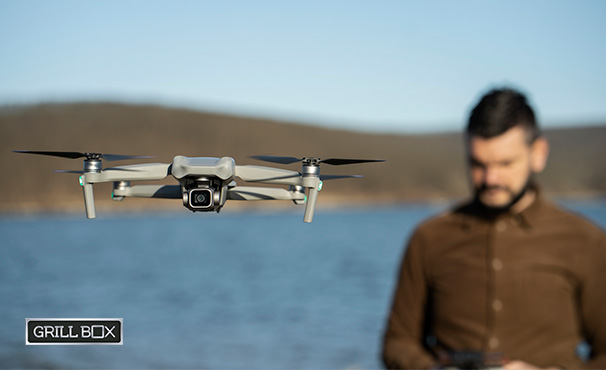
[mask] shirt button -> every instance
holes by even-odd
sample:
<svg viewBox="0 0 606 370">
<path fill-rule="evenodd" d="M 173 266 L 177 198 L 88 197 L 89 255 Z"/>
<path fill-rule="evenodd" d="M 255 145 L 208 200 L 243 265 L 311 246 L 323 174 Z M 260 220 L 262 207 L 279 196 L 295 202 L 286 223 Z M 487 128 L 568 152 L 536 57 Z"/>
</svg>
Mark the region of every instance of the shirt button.
<svg viewBox="0 0 606 370">
<path fill-rule="evenodd" d="M 503 262 L 500 259 L 496 258 L 492 261 L 492 266 L 495 271 L 499 271 L 502 270 L 503 266 Z"/>
<path fill-rule="evenodd" d="M 503 307 L 503 303 L 500 300 L 496 299 L 495 299 L 492 304 L 492 308 L 496 311 L 501 311 Z"/>
<path fill-rule="evenodd" d="M 490 338 L 490 339 L 488 344 L 491 349 L 495 349 L 500 345 L 500 341 L 495 337 Z"/>
<path fill-rule="evenodd" d="M 496 226 L 496 230 L 499 232 L 504 232 L 507 228 L 505 221 L 500 220 L 502 221 L 498 221 L 495 226 Z"/>
</svg>

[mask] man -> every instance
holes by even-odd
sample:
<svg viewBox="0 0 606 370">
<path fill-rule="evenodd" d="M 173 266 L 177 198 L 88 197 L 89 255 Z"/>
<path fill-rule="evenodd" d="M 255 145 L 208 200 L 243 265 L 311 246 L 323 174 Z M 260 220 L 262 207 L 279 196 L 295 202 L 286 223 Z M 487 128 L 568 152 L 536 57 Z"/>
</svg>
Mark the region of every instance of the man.
<svg viewBox="0 0 606 370">
<path fill-rule="evenodd" d="M 543 171 L 548 157 L 548 145 L 537 126 L 533 112 L 522 93 L 509 89 L 498 89 L 487 93 L 472 111 L 467 128 L 466 143 L 471 181 L 474 191 L 473 199 L 460 207 L 423 223 L 411 236 L 403 261 L 383 342 L 383 360 L 387 368 L 433 368 L 447 365 L 462 366 L 502 366 L 506 368 L 606 368 L 606 234 L 590 222 L 564 211 L 544 198 L 533 181 L 533 174 Z M 576 355 L 575 348 L 584 339 L 593 349 L 586 364 Z"/>
</svg>

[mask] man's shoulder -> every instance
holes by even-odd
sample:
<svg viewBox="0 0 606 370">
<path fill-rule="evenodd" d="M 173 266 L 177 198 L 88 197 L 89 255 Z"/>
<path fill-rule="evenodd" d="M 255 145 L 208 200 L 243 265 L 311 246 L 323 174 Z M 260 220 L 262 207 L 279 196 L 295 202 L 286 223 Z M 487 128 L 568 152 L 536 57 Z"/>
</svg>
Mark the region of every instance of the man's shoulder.
<svg viewBox="0 0 606 370">
<path fill-rule="evenodd" d="M 432 260 L 435 256 L 439 256 L 445 250 L 459 243 L 466 238 L 470 236 L 469 229 L 469 220 L 466 215 L 459 213 L 460 206 L 455 206 L 449 208 L 422 221 L 416 226 L 409 238 L 407 249 L 419 251 L 428 258 Z"/>
<path fill-rule="evenodd" d="M 460 215 L 456 213 L 456 210 L 452 209 L 448 209 L 432 216 L 421 221 L 417 227 L 417 230 L 421 230 L 438 228 L 447 226 L 451 226 L 459 224 L 461 219 Z"/>
<path fill-rule="evenodd" d="M 536 213 L 541 216 L 536 218 L 536 222 L 547 226 L 552 225 L 559 225 L 566 230 L 572 230 L 582 234 L 598 236 L 605 236 L 606 234 L 604 230 L 595 223 L 583 215 L 566 207 L 547 199 L 541 199 L 540 204 L 540 212 Z"/>
<path fill-rule="evenodd" d="M 457 204 L 442 212 L 420 222 L 414 230 L 412 237 L 432 243 L 439 242 L 448 244 L 448 240 L 454 240 L 469 234 L 469 230 L 477 230 L 478 226 L 490 223 L 481 207 L 473 201 L 466 201 Z M 582 215 L 566 208 L 551 200 L 541 197 L 528 211 L 522 212 L 529 223 L 537 229 L 551 233 L 555 232 L 559 233 L 564 237 L 576 237 L 586 241 L 601 239 L 606 239 L 606 233 L 602 228 Z"/>
<path fill-rule="evenodd" d="M 442 233 L 445 231 L 452 231 L 452 229 L 459 229 L 463 227 L 466 215 L 460 211 L 466 207 L 467 203 L 457 205 L 453 206 L 420 222 L 415 229 L 415 233 L 426 234 L 424 233 L 432 234 L 438 231 Z"/>
</svg>

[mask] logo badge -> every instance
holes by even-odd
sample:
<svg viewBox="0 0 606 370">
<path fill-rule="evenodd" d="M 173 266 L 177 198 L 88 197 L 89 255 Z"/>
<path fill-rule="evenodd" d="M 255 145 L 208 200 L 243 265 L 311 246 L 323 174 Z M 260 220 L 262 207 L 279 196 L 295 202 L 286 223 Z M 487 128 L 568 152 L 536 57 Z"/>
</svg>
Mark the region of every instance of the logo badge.
<svg viewBox="0 0 606 370">
<path fill-rule="evenodd" d="M 65 319 L 43 318 L 26 318 L 26 345 L 89 345 L 93 344 L 102 345 L 123 345 L 123 318 L 105 319 L 95 319 L 91 318 L 83 319 Z"/>
</svg>

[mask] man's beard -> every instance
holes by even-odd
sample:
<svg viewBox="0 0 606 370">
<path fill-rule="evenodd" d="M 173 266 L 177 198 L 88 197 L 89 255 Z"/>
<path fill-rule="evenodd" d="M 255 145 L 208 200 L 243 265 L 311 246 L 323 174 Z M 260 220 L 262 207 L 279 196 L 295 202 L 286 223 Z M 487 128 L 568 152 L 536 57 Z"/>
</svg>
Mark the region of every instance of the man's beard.
<svg viewBox="0 0 606 370">
<path fill-rule="evenodd" d="M 494 214 L 498 214 L 506 212 L 510 210 L 512 206 L 516 204 L 526 193 L 531 186 L 532 182 L 532 176 L 529 176 L 526 182 L 522 188 L 517 194 L 510 190 L 509 188 L 500 186 L 488 186 L 484 184 L 479 188 L 475 188 L 475 201 L 480 204 L 490 213 Z M 483 191 L 491 190 L 494 189 L 500 189 L 509 192 L 512 196 L 511 200 L 507 204 L 500 206 L 496 206 L 488 205 L 482 202 L 480 195 Z"/>
</svg>

